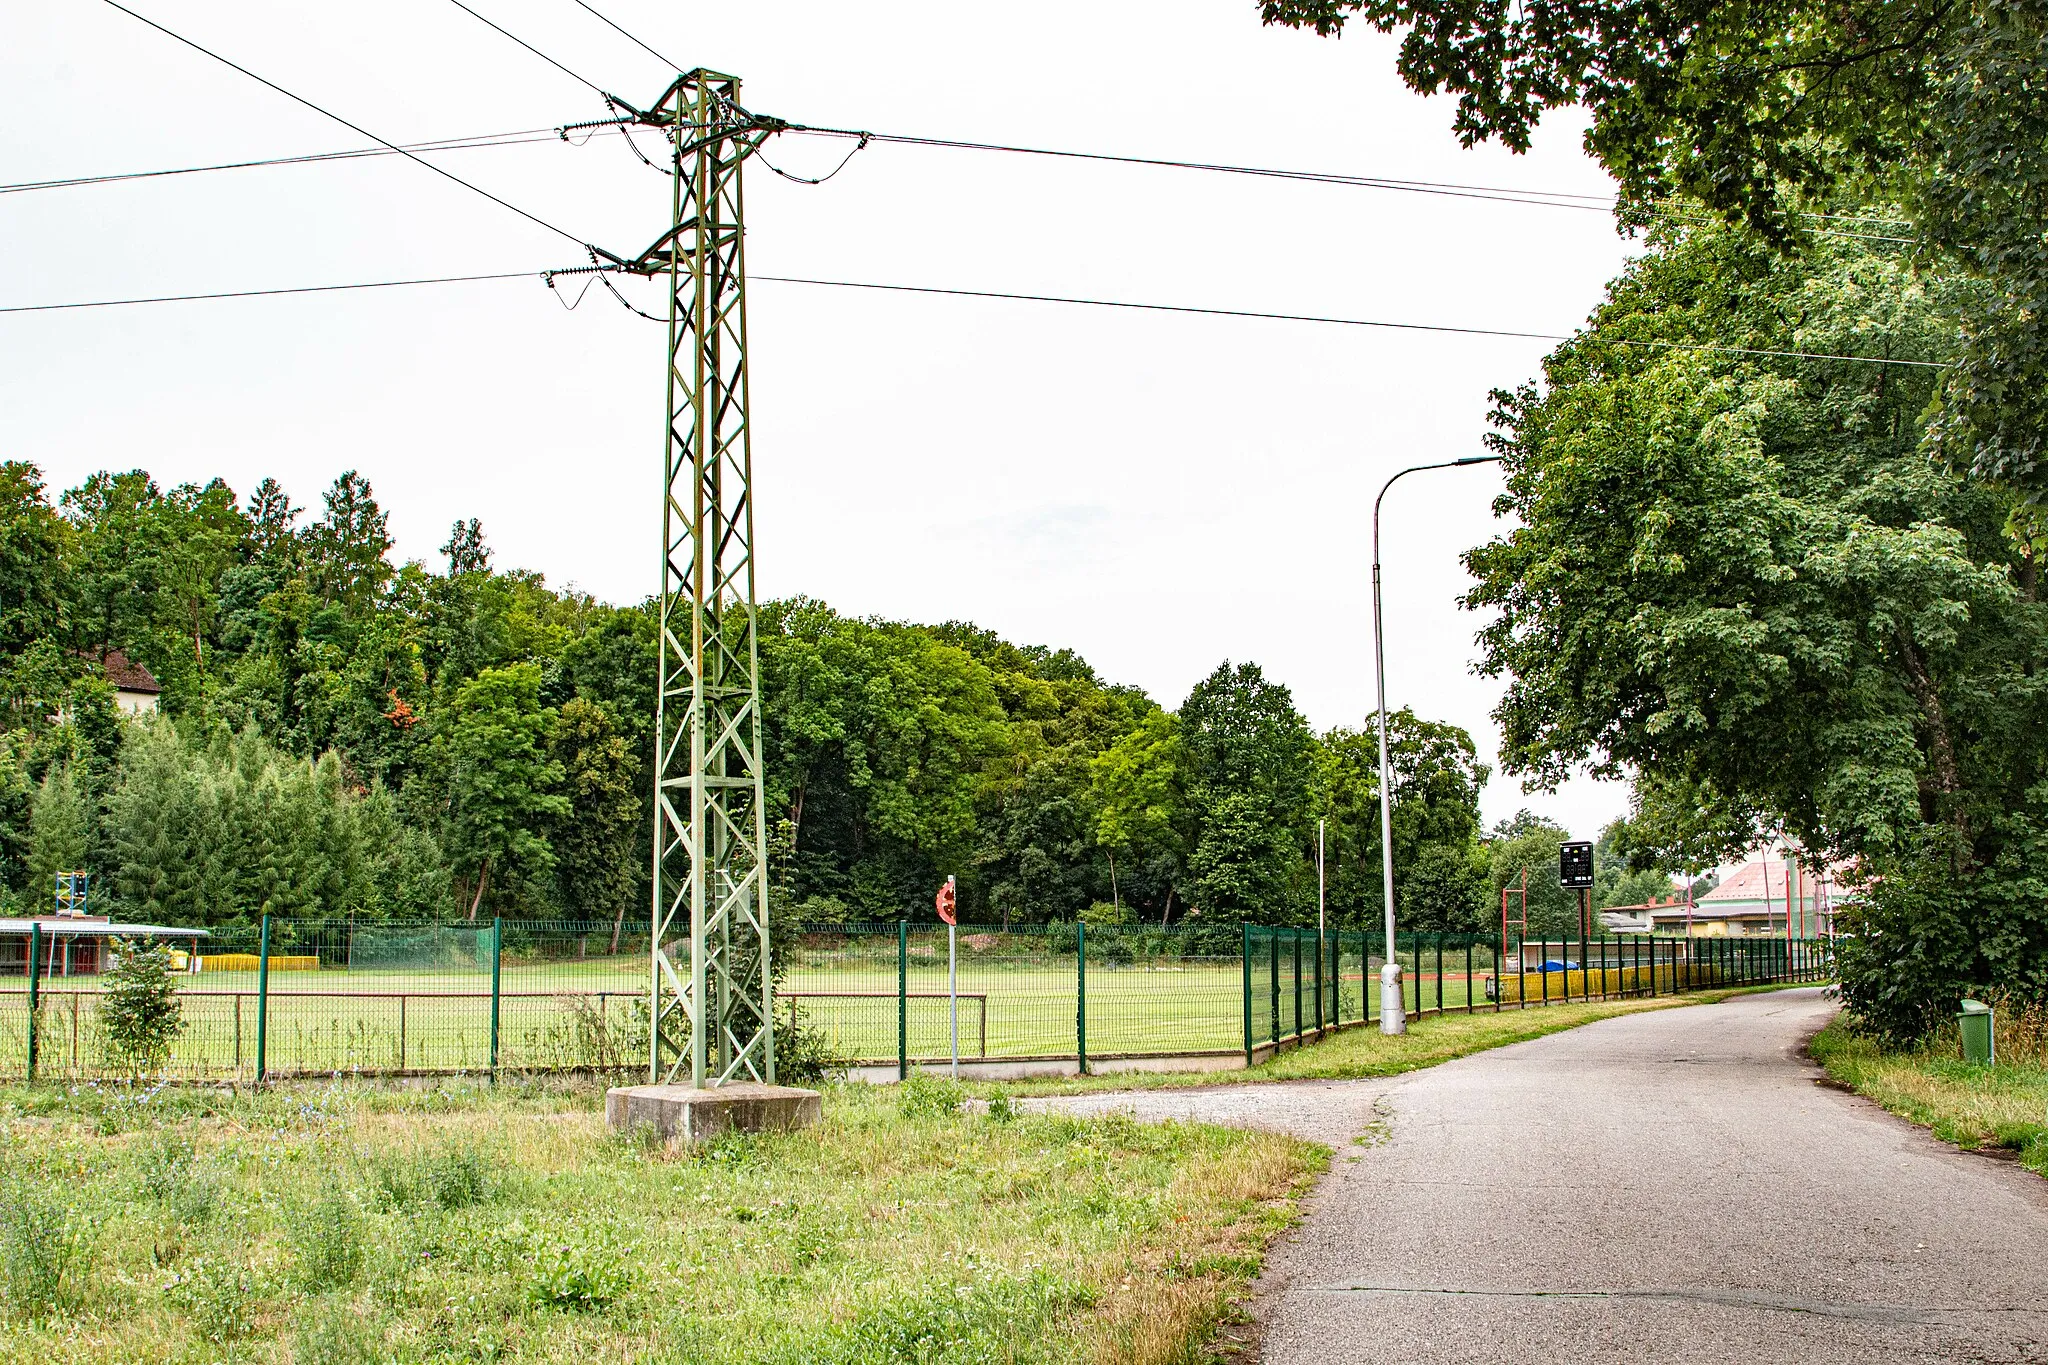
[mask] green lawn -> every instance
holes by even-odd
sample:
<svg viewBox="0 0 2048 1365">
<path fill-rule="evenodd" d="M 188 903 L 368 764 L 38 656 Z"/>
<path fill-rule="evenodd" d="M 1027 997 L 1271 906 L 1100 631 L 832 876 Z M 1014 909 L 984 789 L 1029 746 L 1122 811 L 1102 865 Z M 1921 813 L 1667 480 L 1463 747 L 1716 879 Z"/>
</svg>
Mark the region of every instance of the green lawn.
<svg viewBox="0 0 2048 1365">
<path fill-rule="evenodd" d="M 694 1365 L 1155 1362 L 1193 1361 L 1325 1157 L 1316 1147 L 1277 1136 L 1185 1125 L 960 1114 L 945 1083 L 828 1089 L 824 1122 L 802 1133 L 722 1141 L 696 1152 L 668 1153 L 608 1134 L 593 1090 L 452 1081 L 424 1092 L 310 1082 L 261 1092 L 0 1086 L 0 1361 L 53 1363 L 262 1361 L 288 1365 L 370 1365 L 374 1362 L 689 1362 Z"/>
<path fill-rule="evenodd" d="M 1965 1148 L 2007 1150 L 2034 1171 L 2048 1176 L 2048 1067 L 2040 1055 L 2023 1053 L 1992 1067 L 1962 1062 L 1954 1036 L 1938 1037 L 1912 1049 L 1889 1049 L 1855 1030 L 1853 1019 L 1837 1017 L 1810 1045 L 1811 1055 L 1838 1081 L 1904 1118 L 1932 1129 L 1936 1136 Z"/>
</svg>

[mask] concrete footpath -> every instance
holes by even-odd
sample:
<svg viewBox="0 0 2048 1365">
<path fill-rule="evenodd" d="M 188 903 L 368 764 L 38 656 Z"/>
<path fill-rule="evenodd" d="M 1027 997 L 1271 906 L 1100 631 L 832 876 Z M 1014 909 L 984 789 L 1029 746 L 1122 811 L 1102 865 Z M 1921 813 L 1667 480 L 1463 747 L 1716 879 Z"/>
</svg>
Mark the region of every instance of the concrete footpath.
<svg viewBox="0 0 2048 1365">
<path fill-rule="evenodd" d="M 1302 1226 L 1275 1248 L 1256 1300 L 1267 1362 L 1603 1361 L 1798 1362 L 1901 1361 L 2048 1362 L 2048 1183 L 2008 1162 L 1957 1151 L 1856 1097 L 1824 1086 L 1799 1049 L 1833 1009 L 1817 987 L 1616 1018 L 1390 1080 L 1076 1097 L 1060 1107 L 1245 1123 L 1309 1135 L 1338 1149 Z"/>
</svg>

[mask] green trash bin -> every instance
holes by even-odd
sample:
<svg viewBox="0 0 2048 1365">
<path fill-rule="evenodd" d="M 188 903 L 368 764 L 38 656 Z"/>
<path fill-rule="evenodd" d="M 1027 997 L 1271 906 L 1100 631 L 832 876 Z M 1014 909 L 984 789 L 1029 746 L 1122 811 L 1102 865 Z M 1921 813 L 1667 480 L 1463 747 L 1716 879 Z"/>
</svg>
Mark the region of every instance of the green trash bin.
<svg viewBox="0 0 2048 1365">
<path fill-rule="evenodd" d="M 1964 1060 L 1969 1063 L 1988 1065 L 1995 1063 L 1995 1013 L 1990 1006 L 1975 1000 L 1966 999 L 1961 1002 L 1961 1012 L 1958 1017 Z"/>
</svg>

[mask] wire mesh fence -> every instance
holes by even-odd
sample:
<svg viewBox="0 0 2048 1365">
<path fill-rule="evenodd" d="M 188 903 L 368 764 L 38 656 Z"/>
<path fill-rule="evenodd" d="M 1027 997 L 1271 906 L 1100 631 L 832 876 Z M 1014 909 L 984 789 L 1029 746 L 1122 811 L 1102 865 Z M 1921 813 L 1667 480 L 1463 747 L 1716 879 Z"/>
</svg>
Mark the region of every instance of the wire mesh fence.
<svg viewBox="0 0 2048 1365">
<path fill-rule="evenodd" d="M 1828 980 L 1833 975 L 1832 946 L 1823 939 L 1659 938 L 1643 935 L 1569 941 L 1438 933 L 1396 934 L 1394 959 L 1400 963 L 1404 1015 L 1418 1016 L 1679 993 L 1719 987 Z M 1244 1050 L 1248 1066 L 1265 1050 L 1305 1042 L 1329 1030 L 1381 1020 L 1379 974 L 1387 959 L 1385 933 L 1318 932 L 1310 928 L 1245 926 L 1243 954 Z"/>
<path fill-rule="evenodd" d="M 1384 934 L 1257 926 L 1160 930 L 1060 924 L 1019 928 L 961 926 L 950 945 L 944 926 L 887 923 L 812 926 L 779 942 L 781 1000 L 839 1062 L 904 1070 L 953 1057 L 955 1017 L 963 1062 L 1077 1060 L 1242 1053 L 1248 1064 L 1268 1050 L 1378 1018 Z M 646 927 L 580 922 L 369 924 L 280 920 L 214 929 L 206 939 L 171 950 L 181 1024 L 164 1070 L 178 1079 L 248 1081 L 301 1075 L 562 1072 L 637 1074 L 647 1065 L 649 945 Z M 1833 965 L 1824 941 L 1628 938 L 1575 942 L 1403 933 L 1395 941 L 1407 1014 L 1494 1010 L 1763 982 L 1827 979 Z M 29 974 L 26 951 L 0 966 L 0 1078 L 87 1080 L 118 1073 L 103 1037 L 104 980 L 46 951 Z"/>
<path fill-rule="evenodd" d="M 897 923 L 813 927 L 784 946 L 783 990 L 807 1025 L 823 1031 L 832 1054 L 853 1064 L 909 1066 L 951 1059 L 952 1000 L 958 998 L 960 1055 L 963 1061 L 1074 1059 L 1237 1051 L 1241 1034 L 1240 960 L 1235 931 L 1102 928 L 1068 923 L 1012 929 L 961 925 L 950 948 L 946 927 Z M 949 963 L 957 963 L 957 991 L 949 986 Z"/>
</svg>

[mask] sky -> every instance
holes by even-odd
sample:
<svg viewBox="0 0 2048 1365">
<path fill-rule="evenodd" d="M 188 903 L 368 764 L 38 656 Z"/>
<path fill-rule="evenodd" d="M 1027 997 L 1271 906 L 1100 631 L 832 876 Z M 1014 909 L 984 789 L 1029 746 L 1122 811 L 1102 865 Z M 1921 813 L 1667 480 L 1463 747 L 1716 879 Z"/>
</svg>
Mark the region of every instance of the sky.
<svg viewBox="0 0 2048 1365">
<path fill-rule="evenodd" d="M 755 280 L 748 299 L 760 595 L 809 594 L 848 614 L 976 622 L 1014 641 L 1076 648 L 1107 680 L 1137 685 L 1170 706 L 1223 660 L 1256 660 L 1319 728 L 1363 725 L 1374 705 L 1369 579 L 1372 498 L 1399 468 L 1481 453 L 1490 391 L 1536 378 L 1547 341 L 829 289 Z M 0 316 L 0 457 L 35 461 L 57 491 L 100 469 L 148 468 L 164 486 L 221 476 L 243 494 L 269 474 L 309 509 L 342 469 L 360 470 L 390 513 L 399 556 L 436 564 L 453 520 L 480 517 L 499 568 L 523 567 L 618 602 L 658 588 L 663 332 L 597 291 L 543 287 L 538 271 L 583 264 L 579 246 L 408 161 L 388 157 L 0 195 L 0 306 L 491 272 L 534 272 L 511 281 Z M 1063 295 L 1555 334 L 1581 324 L 1629 248 L 1606 213 L 1188 171 L 874 144 L 818 187 L 747 169 L 749 273 Z M 1545 122 L 1528 156 L 1458 146 L 1451 101 L 1415 96 L 1395 74 L 1396 39 L 1359 30 L 1339 40 L 1260 26 L 1256 2 L 720 5 L 592 0 L 606 15 L 674 60 L 739 75 L 748 107 L 798 122 L 951 139 L 1595 195 L 1612 187 L 1581 149 L 1582 118 L 1568 110 Z M 96 0 L 0 14 L 0 179 L 10 183 L 361 147 L 365 139 Z M 534 129 L 605 116 L 592 90 L 443 0 L 362 0 L 346 7 L 124 0 L 133 9 L 393 142 Z M 1496 466 L 1413 474 L 1386 497 L 1383 542 L 1388 704 L 1467 727 L 1490 762 L 1501 682 L 1479 677 L 1460 551 L 1498 533 Z M 441 155 L 436 163 L 587 242 L 630 256 L 667 226 L 667 184 L 612 135 Z M 470 0 L 473 8 L 600 87 L 645 106 L 674 73 L 569 0 Z M 1580 778 L 1544 794 L 1497 773 L 1482 797 L 1489 823 L 1528 806 L 1587 838 L 1626 808 L 1626 788 Z M 837 166 L 850 144 L 792 134 L 762 153 L 785 172 L 814 178 Z"/>
</svg>

